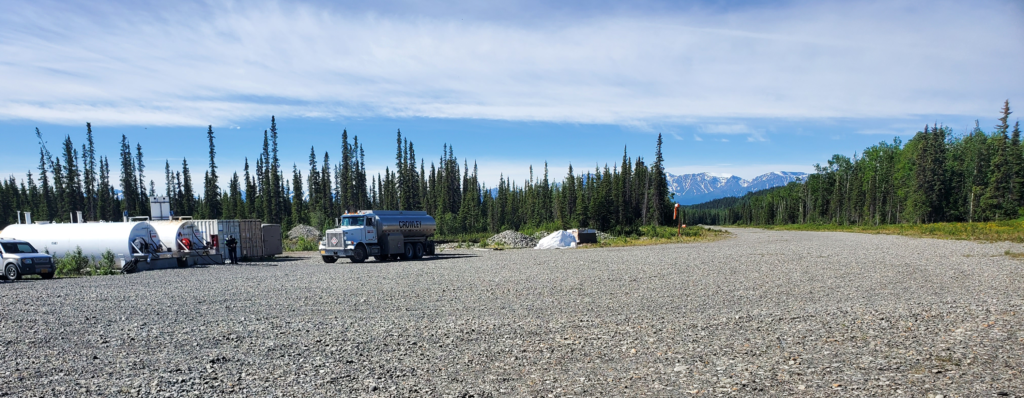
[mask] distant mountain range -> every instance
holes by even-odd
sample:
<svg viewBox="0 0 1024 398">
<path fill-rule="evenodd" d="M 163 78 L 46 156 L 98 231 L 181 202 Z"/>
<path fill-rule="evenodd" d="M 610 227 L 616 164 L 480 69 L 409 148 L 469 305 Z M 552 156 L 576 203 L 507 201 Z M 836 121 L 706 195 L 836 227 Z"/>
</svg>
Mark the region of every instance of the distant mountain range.
<svg viewBox="0 0 1024 398">
<path fill-rule="evenodd" d="M 808 173 L 780 171 L 782 172 L 773 172 L 758 176 L 749 181 L 736 176 L 724 177 L 715 176 L 708 173 L 701 173 L 677 175 L 666 173 L 669 190 L 675 194 L 674 200 L 683 205 L 689 205 L 703 203 L 708 201 L 725 197 L 741 196 L 749 192 L 785 185 L 800 178 L 802 180 L 806 179 Z"/>
<path fill-rule="evenodd" d="M 704 203 L 716 199 L 727 197 L 737 197 L 745 195 L 746 193 L 785 185 L 798 179 L 805 181 L 808 174 L 803 172 L 793 172 L 781 171 L 760 175 L 749 181 L 736 176 L 722 177 L 712 175 L 708 173 L 700 173 L 677 175 L 666 173 L 669 190 L 675 194 L 674 201 L 683 205 L 690 205 Z M 497 198 L 497 188 L 490 188 L 489 192 L 493 198 Z"/>
</svg>

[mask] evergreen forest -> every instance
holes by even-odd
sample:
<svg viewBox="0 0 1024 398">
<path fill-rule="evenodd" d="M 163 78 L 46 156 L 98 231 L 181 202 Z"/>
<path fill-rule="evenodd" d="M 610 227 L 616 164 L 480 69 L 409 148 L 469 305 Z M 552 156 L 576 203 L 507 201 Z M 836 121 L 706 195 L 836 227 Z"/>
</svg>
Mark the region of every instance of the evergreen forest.
<svg viewBox="0 0 1024 398">
<path fill-rule="evenodd" d="M 956 134 L 947 126 L 938 125 L 926 126 L 904 144 L 899 138 L 874 145 L 853 156 L 835 155 L 824 164 L 814 164 L 815 172 L 804 181 L 751 193 L 739 198 L 726 198 L 686 207 L 686 222 L 717 225 L 738 225 L 833 224 L 846 225 L 918 224 L 944 222 L 1004 221 L 1021 217 L 1024 206 L 1024 155 L 1019 120 L 1010 126 L 1010 106 L 1007 100 L 1002 107 L 999 124 L 986 133 L 976 120 L 973 130 Z"/>
<path fill-rule="evenodd" d="M 554 229 L 589 227 L 621 234 L 637 234 L 641 227 L 672 224 L 672 202 L 663 167 L 662 138 L 659 134 L 652 164 L 641 157 L 632 158 L 624 148 L 621 162 L 585 171 L 575 171 L 571 165 L 559 182 L 550 175 L 547 165 L 535 172 L 531 165 L 529 180 L 517 181 L 503 177 L 492 187 L 479 180 L 477 165 L 457 156 L 453 145 L 445 144 L 439 159 L 417 159 L 414 144 L 397 131 L 394 164 L 381 174 L 368 176 L 365 167 L 365 149 L 357 137 L 342 131 L 340 152 L 322 151 L 311 146 L 307 165 L 292 164 L 289 171 L 283 167 L 278 155 L 279 134 L 274 116 L 265 132 L 262 152 L 245 159 L 243 171 L 227 173 L 217 167 L 215 131 L 208 126 L 209 161 L 203 172 L 201 191 L 193 181 L 193 168 L 184 158 L 180 165 L 164 162 L 165 188 L 158 191 L 154 180 L 147 179 L 143 148 L 122 135 L 119 159 L 96 156 L 91 123 L 86 123 L 85 142 L 79 147 L 66 135 L 57 155 L 52 153 L 38 128 L 35 133 L 39 141 L 39 165 L 20 179 L 10 176 L 0 184 L 0 227 L 18 222 L 19 212 L 31 212 L 34 221 L 69 222 L 76 211 L 82 211 L 84 221 L 120 221 L 125 216 L 148 216 L 150 197 L 167 196 L 174 216 L 191 216 L 195 219 L 261 219 L 265 223 L 279 223 L 286 230 L 299 223 L 329 229 L 342 213 L 363 209 L 422 210 L 436 218 L 439 236 L 452 238 L 475 234 L 495 233 L 509 229 L 539 228 Z M 224 178 L 227 189 L 220 189 Z"/>
</svg>

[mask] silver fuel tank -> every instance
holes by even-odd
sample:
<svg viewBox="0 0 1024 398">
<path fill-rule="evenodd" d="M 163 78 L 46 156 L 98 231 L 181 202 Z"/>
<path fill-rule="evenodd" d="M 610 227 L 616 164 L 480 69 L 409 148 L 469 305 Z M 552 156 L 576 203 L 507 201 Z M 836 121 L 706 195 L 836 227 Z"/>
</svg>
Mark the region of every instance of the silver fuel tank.
<svg viewBox="0 0 1024 398">
<path fill-rule="evenodd" d="M 433 235 L 436 230 L 436 223 L 434 219 L 424 211 L 398 211 L 364 210 L 358 212 L 358 214 L 374 217 L 375 228 L 378 232 L 379 236 L 386 236 L 390 233 L 400 232 L 406 238 L 428 237 Z"/>
</svg>

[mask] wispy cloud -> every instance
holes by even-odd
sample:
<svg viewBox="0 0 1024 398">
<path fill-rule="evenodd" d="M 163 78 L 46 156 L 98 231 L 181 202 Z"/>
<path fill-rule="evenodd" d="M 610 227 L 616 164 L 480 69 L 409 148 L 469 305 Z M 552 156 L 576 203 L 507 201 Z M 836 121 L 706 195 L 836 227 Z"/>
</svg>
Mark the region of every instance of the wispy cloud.
<svg viewBox="0 0 1024 398">
<path fill-rule="evenodd" d="M 575 18 L 562 12 L 541 20 L 489 20 L 389 14 L 373 10 L 271 2 L 152 3 L 160 9 L 127 8 L 115 3 L 77 7 L 61 3 L 7 2 L 0 8 L 0 76 L 0 117 L 72 124 L 185 125 L 226 124 L 272 114 L 319 117 L 362 116 L 458 118 L 621 124 L 643 129 L 654 123 L 676 123 L 699 118 L 746 117 L 791 118 L 844 117 L 899 117 L 915 114 L 990 114 L 993 102 L 1024 95 L 1024 75 L 1015 72 L 1024 60 L 1020 39 L 1024 33 L 1018 17 L 1024 13 L 1020 2 L 881 2 L 794 3 L 769 9 L 752 7 L 723 11 L 697 8 L 667 12 L 631 12 Z M 919 21 L 954 20 L 970 30 Z M 705 133 L 756 135 L 701 130 Z"/>
<path fill-rule="evenodd" d="M 699 130 L 704 133 L 713 134 L 742 135 L 747 135 L 747 142 L 762 142 L 767 140 L 763 130 L 754 129 L 745 124 L 706 124 L 698 126 Z M 728 142 L 728 140 L 723 138 L 721 142 Z"/>
</svg>

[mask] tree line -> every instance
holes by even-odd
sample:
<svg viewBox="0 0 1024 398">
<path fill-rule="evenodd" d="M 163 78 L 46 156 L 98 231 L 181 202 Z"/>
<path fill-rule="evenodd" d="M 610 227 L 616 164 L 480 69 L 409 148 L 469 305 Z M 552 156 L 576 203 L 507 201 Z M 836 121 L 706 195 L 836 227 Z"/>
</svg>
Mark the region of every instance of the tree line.
<svg viewBox="0 0 1024 398">
<path fill-rule="evenodd" d="M 815 173 L 808 176 L 806 181 L 748 194 L 740 198 L 727 198 L 685 208 L 687 222 L 717 225 L 735 224 L 770 225 L 809 223 L 871 225 L 913 223 L 994 221 L 1014 219 L 1024 214 L 1024 149 L 1018 120 L 1011 129 L 1009 122 L 1011 111 L 1008 99 L 1001 109 L 999 123 L 991 132 L 984 132 L 976 120 L 973 130 L 955 135 L 951 128 L 937 124 L 925 127 L 904 144 L 899 138 L 871 146 L 852 158 L 836 154 L 825 165 L 815 164 Z"/>
<path fill-rule="evenodd" d="M 436 218 L 440 236 L 499 232 L 506 229 L 541 228 L 552 229 L 587 227 L 624 234 L 636 234 L 642 226 L 672 223 L 672 196 L 665 177 L 661 134 L 657 140 L 653 164 L 640 157 L 632 158 L 624 147 L 622 161 L 579 173 L 571 166 L 559 182 L 550 177 L 547 164 L 536 175 L 531 165 L 529 179 L 519 182 L 501 175 L 497 185 L 489 186 L 480 181 L 476 163 L 456 157 L 452 144 L 444 144 L 441 156 L 436 160 L 417 159 L 414 144 L 397 131 L 394 169 L 388 166 L 383 173 L 368 176 L 365 166 L 365 150 L 356 135 L 350 142 L 347 130 L 341 132 L 340 160 L 332 162 L 329 150 L 320 154 L 311 146 L 307 170 L 293 163 L 291 178 L 287 178 L 279 158 L 277 121 L 272 116 L 269 130 L 264 131 L 263 149 L 252 168 L 246 156 L 242 173 L 232 172 L 225 189 L 221 188 L 214 129 L 208 125 L 209 162 L 204 172 L 202 191 L 196 190 L 188 160 L 183 158 L 179 169 L 166 160 L 164 192 L 157 192 L 155 181 L 146 178 L 143 147 L 122 135 L 118 170 L 112 174 L 110 158 L 96 155 L 91 124 L 86 122 L 86 142 L 79 148 L 66 135 L 60 156 L 53 156 L 37 127 L 40 161 L 35 173 L 30 169 L 20 181 L 12 175 L 0 183 L 0 228 L 18 221 L 18 212 L 32 212 L 33 219 L 67 223 L 80 210 L 85 221 L 119 221 L 124 216 L 148 216 L 151 197 L 167 196 L 173 215 L 205 219 L 260 219 L 267 223 L 281 223 L 286 229 L 301 224 L 332 228 L 335 218 L 346 212 L 365 209 L 400 210 L 424 210 Z"/>
</svg>

